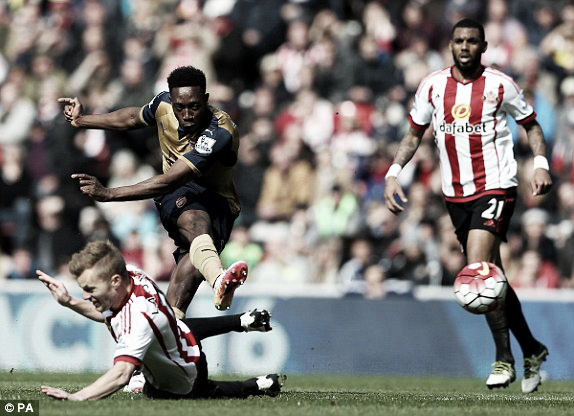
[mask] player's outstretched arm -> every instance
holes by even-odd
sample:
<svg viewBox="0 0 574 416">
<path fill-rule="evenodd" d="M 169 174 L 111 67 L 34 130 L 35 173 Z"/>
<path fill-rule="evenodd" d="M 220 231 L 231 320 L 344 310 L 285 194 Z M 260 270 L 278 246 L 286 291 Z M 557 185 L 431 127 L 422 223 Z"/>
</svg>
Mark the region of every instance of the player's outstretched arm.
<svg viewBox="0 0 574 416">
<path fill-rule="evenodd" d="M 550 191 L 552 184 L 552 180 L 549 171 L 549 165 L 546 156 L 546 145 L 543 132 L 538 122 L 534 121 L 524 125 L 525 130 L 526 129 L 529 145 L 534 156 L 534 161 L 533 174 L 531 180 L 531 185 L 533 196 L 546 194 Z"/>
<path fill-rule="evenodd" d="M 70 393 L 62 389 L 54 387 L 42 385 L 40 390 L 45 394 L 56 399 L 76 401 L 89 400 L 97 400 L 109 396 L 124 386 L 128 383 L 133 372 L 136 368 L 135 364 L 122 361 L 117 361 L 111 369 L 100 377 L 92 384 L 74 393 Z"/>
<path fill-rule="evenodd" d="M 64 105 L 64 118 L 73 126 L 77 128 L 105 129 L 110 130 L 128 130 L 146 127 L 148 126 L 140 119 L 139 114 L 142 107 L 126 107 L 109 113 L 88 115 L 84 114 L 84 109 L 82 104 L 77 97 L 62 97 L 57 99 L 59 103 Z"/>
<path fill-rule="evenodd" d="M 387 207 L 392 213 L 397 214 L 403 211 L 404 207 L 396 200 L 397 195 L 403 204 L 408 201 L 406 195 L 396 179 L 401 170 L 413 157 L 421 142 L 425 130 L 419 129 L 415 129 L 411 127 L 400 143 L 392 165 L 385 178 L 386 179 L 384 195 L 385 203 Z"/>
<path fill-rule="evenodd" d="M 98 311 L 97 311 L 92 303 L 83 299 L 76 298 L 70 295 L 62 281 L 56 279 L 40 270 L 36 270 L 37 277 L 50 291 L 55 300 L 60 304 L 71 309 L 80 314 L 90 319 L 100 322 L 104 321 L 103 315 Z"/>
<path fill-rule="evenodd" d="M 72 178 L 78 179 L 81 192 L 100 202 L 123 201 L 141 200 L 151 198 L 171 192 L 180 187 L 187 182 L 194 179 L 196 175 L 190 167 L 181 160 L 177 160 L 171 167 L 168 172 L 153 177 L 133 185 L 114 188 L 105 188 L 94 176 L 83 173 L 76 173 L 71 175 Z"/>
</svg>

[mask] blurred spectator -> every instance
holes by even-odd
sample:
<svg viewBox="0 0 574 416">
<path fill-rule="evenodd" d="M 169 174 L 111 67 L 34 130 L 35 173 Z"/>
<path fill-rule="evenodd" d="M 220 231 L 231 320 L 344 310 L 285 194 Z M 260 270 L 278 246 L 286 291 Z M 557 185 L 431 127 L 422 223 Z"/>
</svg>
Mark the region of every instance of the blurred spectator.
<svg viewBox="0 0 574 416">
<path fill-rule="evenodd" d="M 34 100 L 38 100 L 38 96 L 40 89 L 43 84 L 49 84 L 58 91 L 62 91 L 68 78 L 68 74 L 58 66 L 51 55 L 44 53 L 38 53 L 32 58 L 31 69 L 30 73 L 25 82 L 24 89 L 24 95 L 33 99 Z M 59 108 L 58 102 L 54 102 L 49 105 Z M 43 104 L 48 106 L 48 103 Z"/>
<path fill-rule="evenodd" d="M 343 296 L 365 296 L 367 285 L 365 279 L 365 274 L 369 266 L 376 264 L 377 260 L 373 253 L 373 248 L 371 242 L 365 238 L 359 238 L 351 242 L 349 252 L 349 259 L 344 262 L 341 266 L 337 277 Z"/>
<path fill-rule="evenodd" d="M 485 27 L 486 39 L 490 46 L 491 41 L 488 35 L 492 27 L 497 26 L 500 31 L 500 37 L 497 36 L 500 44 L 509 46 L 512 51 L 520 46 L 517 42 L 523 39 L 527 39 L 526 30 L 522 22 L 521 22 L 509 13 L 508 0 L 488 0 L 486 10 L 487 15 L 486 18 Z"/>
<path fill-rule="evenodd" d="M 429 38 L 423 32 L 414 32 L 410 38 L 410 42 L 402 51 L 395 55 L 394 59 L 394 63 L 400 72 L 398 74 L 396 69 L 392 67 L 387 69 L 390 79 L 385 82 L 391 82 L 390 86 L 394 86 L 400 82 L 409 94 L 414 94 L 418 85 L 428 74 L 441 69 L 445 66 L 441 54 L 430 48 Z M 384 92 L 387 90 L 378 92 Z"/>
<path fill-rule="evenodd" d="M 343 244 L 341 239 L 335 237 L 327 240 L 321 241 L 313 245 L 311 251 L 310 249 L 309 257 L 313 259 L 309 265 L 309 283 L 337 284 L 337 275 L 339 270 Z"/>
<path fill-rule="evenodd" d="M 293 105 L 297 108 L 296 122 L 299 122 L 301 126 L 301 138 L 305 145 L 310 148 L 314 153 L 325 147 L 328 143 L 333 133 L 334 127 L 334 108 L 331 102 L 318 96 L 314 90 L 306 89 L 298 92 Z"/>
<path fill-rule="evenodd" d="M 37 42 L 40 38 L 41 29 L 45 26 L 41 24 L 40 2 L 25 2 L 21 7 L 12 9 L 12 18 L 9 24 L 4 43 L 4 52 L 3 54 L 10 63 L 25 64 L 32 54 Z"/>
<path fill-rule="evenodd" d="M 146 80 L 154 76 L 158 69 L 160 63 L 157 56 L 154 55 L 151 46 L 145 37 L 140 34 L 134 34 L 126 37 L 122 44 L 123 61 L 129 61 L 134 60 L 140 63 L 143 69 L 143 75 Z M 153 87 L 151 83 L 148 83 L 149 87 Z"/>
<path fill-rule="evenodd" d="M 288 105 L 293 95 L 286 89 L 278 57 L 276 53 L 270 53 L 262 57 L 259 67 L 259 71 L 261 79 L 257 84 L 267 87 L 272 91 L 277 110 L 279 110 Z"/>
<path fill-rule="evenodd" d="M 369 299 L 381 299 L 385 298 L 387 294 L 387 290 L 385 285 L 385 281 L 386 277 L 384 268 L 378 264 L 367 266 L 364 274 L 365 286 L 364 298 Z"/>
<path fill-rule="evenodd" d="M 276 144 L 271 151 L 271 164 L 264 172 L 262 188 L 257 204 L 257 215 L 260 220 L 269 222 L 278 221 L 288 221 L 298 205 L 311 205 L 314 193 L 314 175 L 311 163 L 299 157 L 299 149 L 288 143 L 283 144 Z"/>
<path fill-rule="evenodd" d="M 9 274 L 13 266 L 12 265 L 12 260 L 10 256 L 3 251 L 1 247 L 0 248 L 0 284 L 6 279 L 8 278 L 8 274 Z"/>
<path fill-rule="evenodd" d="M 320 61 L 321 57 L 320 50 L 311 41 L 309 37 L 309 23 L 305 20 L 299 18 L 288 23 L 286 41 L 278 47 L 277 52 L 278 63 L 282 73 L 285 87 L 290 93 L 294 94 L 300 89 L 301 85 L 300 74 L 304 67 L 312 67 Z"/>
<path fill-rule="evenodd" d="M 264 84 L 255 88 L 253 92 L 244 93 L 240 99 L 241 111 L 239 128 L 242 135 L 246 134 L 251 130 L 253 125 L 259 120 L 272 120 L 276 117 L 279 110 L 276 104 L 276 98 L 273 89 L 269 86 Z M 270 131 L 266 134 L 269 135 Z"/>
<path fill-rule="evenodd" d="M 241 225 L 234 228 L 230 237 L 230 241 L 226 245 L 221 255 L 223 266 L 228 267 L 237 261 L 242 260 L 246 262 L 250 270 L 254 269 L 262 258 L 263 256 L 263 249 L 259 244 L 251 240 L 249 234 L 249 229 L 245 226 Z"/>
<path fill-rule="evenodd" d="M 106 48 L 106 38 L 103 26 L 91 26 L 82 31 L 82 41 L 81 48 L 78 54 L 79 64 L 74 66 L 74 70 L 71 74 L 68 84 L 68 90 L 66 93 L 73 96 L 84 92 L 89 88 L 93 88 L 97 87 L 104 90 L 108 88 L 114 74 L 112 60 L 110 53 Z"/>
<path fill-rule="evenodd" d="M 513 287 L 518 288 L 539 288 L 553 289 L 561 287 L 560 276 L 556 268 L 551 261 L 543 260 L 541 254 L 535 250 L 527 250 L 522 253 L 521 257 L 520 266 L 516 272 L 515 276 L 511 281 Z"/>
<path fill-rule="evenodd" d="M 542 261 L 556 262 L 557 256 L 555 242 L 546 235 L 546 231 L 549 219 L 546 211 L 539 208 L 530 208 L 522 216 L 523 234 L 522 247 L 522 251 L 525 252 L 529 250 L 539 253 Z"/>
<path fill-rule="evenodd" d="M 312 88 L 322 97 L 328 99 L 332 102 L 340 101 L 344 96 L 345 92 L 352 84 L 355 78 L 351 62 L 348 56 L 351 55 L 351 51 L 346 51 L 343 46 L 339 47 L 335 41 L 331 36 L 325 36 L 316 41 L 317 49 L 320 58 L 311 70 L 313 71 L 313 77 Z"/>
<path fill-rule="evenodd" d="M 440 44 L 445 34 L 441 32 L 439 27 L 436 22 L 436 17 L 431 13 L 433 6 L 427 2 L 423 2 L 416 0 L 409 0 L 404 6 L 400 15 L 400 21 L 398 24 L 398 35 L 395 43 L 397 47 L 397 53 L 411 46 L 415 37 L 423 37 L 427 40 L 429 48 L 436 50 L 440 49 Z"/>
<path fill-rule="evenodd" d="M 362 13 L 362 22 L 364 26 L 364 34 L 371 37 L 375 40 L 379 58 L 383 60 L 389 59 L 394 51 L 392 47 L 397 36 L 397 30 L 391 21 L 391 17 L 388 11 L 382 3 L 377 1 L 369 1 L 365 6 Z"/>
<path fill-rule="evenodd" d="M 23 86 L 21 81 L 16 79 L 11 79 L 9 74 L 7 80 L 0 87 L 0 144 L 7 144 L 11 143 L 16 144 L 21 143 L 26 137 L 34 121 L 36 114 L 36 110 L 33 101 L 23 95 Z M 14 71 L 10 74 L 16 75 Z"/>
<path fill-rule="evenodd" d="M 36 279 L 36 270 L 38 266 L 35 262 L 33 254 L 27 247 L 22 246 L 14 249 L 11 256 L 11 264 L 12 266 L 7 276 L 8 279 L 15 280 L 29 279 L 28 280 Z"/>
<path fill-rule="evenodd" d="M 254 236 L 255 240 L 263 241 L 264 252 L 263 257 L 255 269 L 256 270 L 250 271 L 250 280 L 259 285 L 268 286 L 277 288 L 283 285 L 298 285 L 308 283 L 310 278 L 309 272 L 311 260 L 307 255 L 304 256 L 292 250 L 289 234 L 289 225 L 285 222 L 268 225 L 264 230 L 265 235 Z"/>
<path fill-rule="evenodd" d="M 285 0 L 267 0 L 263 2 L 243 0 L 236 0 L 229 16 L 233 26 L 233 30 L 239 33 L 246 52 L 241 58 L 241 64 L 238 69 L 234 64 L 234 69 L 239 70 L 248 87 L 255 81 L 255 75 L 257 72 L 257 64 L 262 57 L 276 50 L 285 37 L 286 24 L 282 15 Z"/>
<path fill-rule="evenodd" d="M 574 4 L 566 3 L 562 8 L 560 15 L 562 19 L 560 24 L 550 31 L 542 40 L 540 44 L 540 50 L 545 58 L 545 62 L 548 66 L 557 76 L 559 80 L 563 80 L 566 76 L 574 74 Z"/>
<path fill-rule="evenodd" d="M 109 241 L 118 247 L 121 247 L 121 242 L 112 232 L 110 224 L 106 219 L 99 208 L 92 206 L 87 206 L 80 211 L 78 223 L 80 231 L 86 241 L 86 242 L 97 241 Z"/>
<path fill-rule="evenodd" d="M 564 179 L 574 182 L 574 82 L 574 75 L 564 79 L 560 86 L 560 92 L 563 99 L 558 108 L 558 112 L 556 130 L 556 138 L 553 149 L 552 158 L 552 167 L 555 173 L 564 177 Z"/>
<path fill-rule="evenodd" d="M 32 188 L 32 181 L 25 168 L 25 155 L 20 145 L 5 145 L 0 147 L 0 251 L 10 253 L 13 248 L 23 245 L 28 242 L 31 230 L 31 219 L 32 205 L 30 199 Z"/>
<path fill-rule="evenodd" d="M 391 58 L 382 55 L 376 38 L 372 35 L 368 34 L 363 34 L 357 41 L 357 52 L 353 54 L 350 62 L 351 68 L 349 77 L 352 81 L 352 85 L 368 88 L 370 92 L 373 96 L 379 96 L 384 94 L 392 87 L 398 84 L 402 81 L 402 74 Z"/>
<path fill-rule="evenodd" d="M 530 43 L 534 45 L 540 44 L 546 35 L 551 32 L 558 23 L 559 20 L 557 12 L 557 8 L 559 5 L 553 2 L 541 1 L 532 1 L 531 3 L 532 7 L 519 7 L 526 11 L 531 11 L 533 20 L 532 24 L 528 25 L 528 35 Z"/>
<path fill-rule="evenodd" d="M 121 108 L 141 105 L 149 100 L 154 95 L 153 86 L 146 77 L 146 71 L 142 60 L 134 58 L 127 58 L 121 63 L 120 70 L 120 77 L 110 84 L 110 94 L 116 98 L 112 98 L 110 104 L 112 108 Z"/>
<path fill-rule="evenodd" d="M 486 20 L 486 8 L 484 2 L 477 2 L 473 0 L 446 0 L 443 4 L 443 13 L 437 16 L 444 16 L 444 19 L 439 19 L 439 23 L 442 27 L 442 31 L 448 31 L 445 33 L 450 33 L 452 26 L 458 21 L 464 18 L 470 18 L 482 22 Z"/>
<path fill-rule="evenodd" d="M 147 200 L 130 201 L 95 203 L 103 213 L 106 219 L 110 223 L 113 234 L 121 241 L 128 237 L 131 241 L 136 237 L 142 244 L 145 240 L 156 238 L 159 222 L 151 201 Z M 151 167 L 140 162 L 131 151 L 125 149 L 113 154 L 110 170 L 111 175 L 107 183 L 107 187 L 116 187 L 135 184 L 154 175 L 154 171 Z"/>
<path fill-rule="evenodd" d="M 155 266 L 151 265 L 149 261 L 146 261 L 145 266 L 145 270 L 155 270 L 155 275 L 158 281 L 169 281 L 172 273 L 176 265 L 175 259 L 173 254 L 177 248 L 176 247 L 172 239 L 166 235 L 159 235 L 156 247 L 152 245 L 148 246 L 148 250 L 146 252 L 146 260 L 150 255 L 150 249 L 153 250 Z"/>
<path fill-rule="evenodd" d="M 217 82 L 216 73 L 213 63 L 213 57 L 218 47 L 219 39 L 207 20 L 202 14 L 200 9 L 193 12 L 186 11 L 186 7 L 177 8 L 178 14 L 174 18 L 180 17 L 176 21 L 164 20 L 163 24 L 156 35 L 154 41 L 154 49 L 160 61 L 160 67 L 157 74 L 154 88 L 156 93 L 167 90 L 166 78 L 175 68 L 193 63 L 195 67 L 202 69 L 208 81 L 207 89 L 210 90 L 212 84 Z M 160 7 L 156 3 L 155 7 Z"/>
<path fill-rule="evenodd" d="M 390 259 L 398 252 L 399 236 L 399 219 L 391 213 L 381 201 L 374 201 L 364 206 L 365 214 L 365 221 L 368 234 L 372 242 L 375 252 L 382 257 L 382 262 L 389 262 L 384 265 L 387 271 L 390 266 Z"/>
<path fill-rule="evenodd" d="M 314 91 L 309 89 L 300 89 L 291 104 L 278 114 L 275 120 L 275 127 L 281 141 L 291 140 L 295 141 L 302 140 L 311 150 L 316 151 L 326 145 L 331 137 L 334 126 L 333 122 L 334 112 L 333 106 L 328 100 L 318 97 Z"/>
<path fill-rule="evenodd" d="M 253 134 L 249 134 L 243 137 L 239 149 L 238 156 L 238 160 L 234 170 L 234 179 L 238 193 L 241 197 L 241 211 L 238 219 L 238 223 L 248 226 L 250 226 L 258 220 L 257 206 L 260 196 L 266 169 L 268 165 L 266 160 L 268 144 L 266 138 L 263 142 L 259 141 L 262 130 L 266 131 L 270 133 L 272 129 L 271 120 L 261 119 L 252 124 Z"/>
<path fill-rule="evenodd" d="M 504 27 L 502 22 L 498 21 L 493 21 L 485 25 L 485 36 L 489 46 L 483 55 L 482 61 L 484 65 L 491 66 L 504 72 L 508 72 L 511 64 L 511 58 L 513 54 L 513 49 L 511 44 L 506 39 L 504 35 Z"/>
<path fill-rule="evenodd" d="M 139 234 L 137 229 L 131 228 L 126 234 L 122 235 L 120 248 L 123 255 L 127 263 L 132 264 L 140 268 L 143 268 L 145 255 L 144 252 L 144 248 L 142 244 L 142 240 Z"/>
<path fill-rule="evenodd" d="M 347 100 L 339 104 L 337 114 L 337 129 L 331 138 L 330 147 L 333 157 L 333 163 L 336 168 L 345 171 L 349 174 L 358 171 L 362 164 L 366 162 L 367 158 L 373 154 L 376 149 L 376 144 L 373 138 L 361 128 L 360 119 L 360 111 L 361 107 L 356 105 L 353 101 Z"/>
<path fill-rule="evenodd" d="M 343 98 L 345 91 L 353 84 L 353 76 L 350 58 L 354 53 L 354 44 L 361 29 L 359 23 L 355 20 L 342 21 L 333 8 L 324 8 L 317 12 L 312 20 L 309 30 L 310 39 L 316 44 L 320 58 L 314 68 L 314 83 L 313 88 L 323 97 L 335 102 L 339 101 Z"/>
<path fill-rule="evenodd" d="M 77 219 L 66 210 L 66 201 L 60 196 L 54 194 L 40 197 L 35 206 L 35 211 L 38 227 L 32 240 L 33 248 L 33 254 L 38 263 L 38 267 L 45 271 L 57 272 L 62 264 L 68 262 L 72 254 L 82 248 L 84 244 L 84 240 L 77 227 Z"/>
<path fill-rule="evenodd" d="M 321 198 L 314 203 L 311 207 L 313 214 L 313 221 L 312 223 L 320 241 L 335 237 L 351 237 L 357 234 L 360 224 L 360 213 L 357 199 L 351 191 L 345 189 L 339 184 L 335 184 L 331 189 L 330 194 Z"/>
<path fill-rule="evenodd" d="M 400 240 L 400 249 L 391 259 L 392 263 L 390 268 L 387 272 L 387 277 L 410 282 L 415 285 L 428 285 L 437 280 L 433 275 L 439 272 L 439 267 L 433 267 L 432 262 L 428 259 L 423 247 L 414 236 L 403 236 Z"/>
</svg>

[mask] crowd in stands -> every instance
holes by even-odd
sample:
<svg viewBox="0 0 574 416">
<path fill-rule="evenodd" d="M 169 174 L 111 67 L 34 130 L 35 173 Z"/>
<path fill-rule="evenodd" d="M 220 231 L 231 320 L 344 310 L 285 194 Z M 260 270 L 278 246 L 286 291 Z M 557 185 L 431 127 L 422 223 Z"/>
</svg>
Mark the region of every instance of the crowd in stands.
<svg viewBox="0 0 574 416">
<path fill-rule="evenodd" d="M 135 183 L 162 170 L 155 129 L 120 132 L 75 129 L 66 123 L 56 98 L 79 96 L 90 114 L 146 104 L 157 93 L 167 89 L 166 77 L 176 66 L 193 65 L 206 72 L 210 103 L 227 111 L 238 124 L 242 137 L 235 181 L 244 207 L 223 256 L 226 265 L 243 258 L 250 266 L 249 285 L 327 283 L 338 285 L 345 295 L 380 299 L 391 293 L 407 293 L 417 285 L 449 286 L 465 262 L 441 197 L 437 156 L 430 128 L 414 158 L 398 178 L 408 192 L 408 208 L 398 217 L 390 213 L 383 204 L 384 177 L 398 144 L 408 127 L 407 116 L 415 89 L 424 75 L 452 64 L 447 45 L 452 25 L 462 17 L 472 17 L 484 23 L 489 44 L 483 63 L 497 67 L 514 77 L 534 106 L 547 139 L 554 186 L 548 196 L 532 197 L 529 186 L 533 160 L 522 128 L 512 124 L 521 179 L 519 197 L 508 240 L 503 249 L 505 270 L 515 287 L 571 288 L 574 282 L 574 2 L 556 0 L 370 0 L 6 0 L 0 6 L 0 279 L 34 279 L 36 268 L 65 277 L 68 257 L 91 239 L 111 239 L 121 248 L 128 260 L 166 281 L 173 267 L 173 245 L 160 224 L 152 201 L 96 203 L 80 193 L 70 174 L 78 171 L 93 174 L 110 186 Z"/>
</svg>

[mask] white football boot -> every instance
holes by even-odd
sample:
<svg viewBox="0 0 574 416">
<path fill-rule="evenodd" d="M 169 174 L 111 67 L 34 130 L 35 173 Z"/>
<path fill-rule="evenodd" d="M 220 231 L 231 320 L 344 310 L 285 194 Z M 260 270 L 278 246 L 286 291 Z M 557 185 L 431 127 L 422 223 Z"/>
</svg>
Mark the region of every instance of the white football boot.
<svg viewBox="0 0 574 416">
<path fill-rule="evenodd" d="M 515 381 L 516 377 L 516 373 L 513 364 L 501 361 L 497 361 L 492 364 L 493 369 L 491 373 L 486 382 L 487 387 L 490 389 L 496 388 L 507 387 L 511 382 Z"/>
<path fill-rule="evenodd" d="M 546 359 L 549 353 L 546 347 L 544 347 L 541 353 L 524 359 L 524 377 L 521 383 L 522 391 L 524 393 L 531 393 L 537 390 L 539 386 L 542 382 L 540 374 L 540 368 L 542 364 Z"/>
</svg>

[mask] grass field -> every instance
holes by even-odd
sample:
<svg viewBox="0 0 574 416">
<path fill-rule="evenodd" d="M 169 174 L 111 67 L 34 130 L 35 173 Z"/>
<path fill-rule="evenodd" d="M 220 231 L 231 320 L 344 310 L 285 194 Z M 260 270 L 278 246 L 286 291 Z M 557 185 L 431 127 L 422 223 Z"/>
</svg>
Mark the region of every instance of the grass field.
<svg viewBox="0 0 574 416">
<path fill-rule="evenodd" d="M 508 389 L 489 391 L 482 380 L 470 379 L 370 376 L 290 376 L 284 387 L 284 392 L 277 397 L 261 397 L 237 400 L 156 401 L 143 399 L 138 395 L 119 392 L 107 399 L 95 402 L 60 402 L 41 395 L 39 385 L 44 384 L 75 390 L 93 381 L 98 376 L 94 374 L 14 373 L 0 373 L 0 399 L 40 400 L 40 415 L 45 416 L 140 416 L 215 415 L 219 416 L 240 415 L 246 416 L 263 415 L 283 416 L 292 415 L 402 415 L 406 416 L 421 415 L 452 416 L 469 415 L 523 416 L 536 415 L 574 415 L 574 381 L 548 381 L 535 393 L 526 396 L 520 392 L 520 381 L 513 383 Z M 7 414 L 0 408 L 0 415 Z"/>
</svg>

